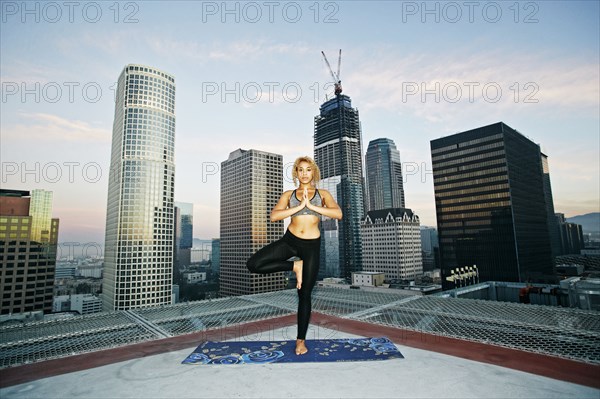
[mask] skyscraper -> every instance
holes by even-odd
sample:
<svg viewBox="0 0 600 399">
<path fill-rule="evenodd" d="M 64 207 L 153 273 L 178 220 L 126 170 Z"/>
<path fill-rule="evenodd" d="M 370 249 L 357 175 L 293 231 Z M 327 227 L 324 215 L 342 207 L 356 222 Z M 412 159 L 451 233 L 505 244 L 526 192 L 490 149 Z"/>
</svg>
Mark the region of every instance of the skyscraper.
<svg viewBox="0 0 600 399">
<path fill-rule="evenodd" d="M 212 239 L 211 250 L 211 270 L 214 276 L 214 274 L 216 274 L 220 273 L 220 261 L 221 263 L 220 256 L 221 251 L 220 248 L 220 239 L 218 238 L 214 238 Z"/>
<path fill-rule="evenodd" d="M 481 281 L 490 280 L 524 282 L 554 282 L 554 267 L 551 251 L 543 168 L 540 147 L 523 135 L 503 123 L 493 124 L 431 141 L 431 148 L 438 229 L 442 268 L 443 289 L 454 288 L 446 279 L 456 267 L 476 265 L 479 271 Z"/>
<path fill-rule="evenodd" d="M 172 282 L 174 231 L 174 186 L 175 175 L 174 152 L 175 130 L 175 82 L 173 76 L 152 67 L 130 64 L 125 67 L 118 80 L 112 142 L 111 164 L 108 193 L 103 285 L 103 310 L 120 310 L 168 304 L 172 302 Z"/>
<path fill-rule="evenodd" d="M 175 202 L 175 227 L 174 232 L 175 236 L 174 245 L 175 269 L 189 266 L 191 262 L 191 251 L 193 244 L 193 203 Z M 178 274 L 178 270 L 174 270 L 174 274 Z M 179 281 L 177 277 L 173 281 Z"/>
<path fill-rule="evenodd" d="M 553 257 L 558 256 L 562 254 L 562 249 L 558 223 L 555 214 L 551 184 L 549 167 L 548 156 L 541 152 L 544 188 L 544 194 L 546 198 L 546 207 L 548 222 L 551 245 L 552 253 Z"/>
<path fill-rule="evenodd" d="M 368 210 L 376 210 L 390 208 L 404 208 L 405 204 L 402 175 L 402 167 L 400 159 L 400 154 L 393 140 L 385 138 L 380 138 L 370 141 L 365 157 L 366 181 L 368 204 Z"/>
<path fill-rule="evenodd" d="M 326 277 L 338 277 L 341 275 L 340 266 L 339 224 L 340 220 L 322 217 L 321 228 L 321 244 L 320 265 L 318 278 L 322 279 Z M 341 177 L 336 176 L 320 180 L 318 187 L 329 191 L 339 204 L 338 187 L 341 181 Z"/>
<path fill-rule="evenodd" d="M 53 304 L 53 291 L 57 251 L 59 219 L 52 218 L 52 199 L 53 195 L 52 191 L 38 190 L 27 191 L 0 189 L 0 254 L 2 258 L 0 269 L 0 289 L 2 293 L 2 300 L 0 308 L 0 314 L 15 314 L 35 311 L 52 312 Z"/>
<path fill-rule="evenodd" d="M 180 209 L 180 222 L 181 220 L 180 228 L 181 236 L 180 234 L 179 249 L 188 249 L 192 248 L 193 244 L 193 203 L 175 202 L 175 206 Z"/>
<path fill-rule="evenodd" d="M 360 223 L 364 214 L 364 183 L 363 179 L 361 130 L 358 109 L 352 108 L 350 97 L 338 93 L 335 98 L 330 99 L 321 105 L 319 115 L 314 118 L 314 158 L 321 171 L 321 179 L 319 186 L 331 192 L 342 210 L 344 216 L 340 221 L 327 219 L 323 223 L 323 246 L 321 268 L 325 261 L 325 268 L 329 270 L 333 269 L 327 262 L 339 262 L 335 267 L 338 276 L 350 279 L 353 272 L 362 270 L 361 256 Z M 330 259 L 331 251 L 327 249 L 336 246 L 330 242 L 337 239 L 339 247 L 339 259 Z"/>
<path fill-rule="evenodd" d="M 431 271 L 439 267 L 439 251 L 438 236 L 437 231 L 434 227 L 424 226 L 420 226 L 421 239 L 421 243 L 423 258 L 423 271 Z"/>
<path fill-rule="evenodd" d="M 31 232 L 31 240 L 43 243 L 48 243 L 50 242 L 52 219 L 52 204 L 53 194 L 51 191 L 39 190 L 33 190 L 30 199 Z"/>
<path fill-rule="evenodd" d="M 238 149 L 229 154 L 229 158 L 221 164 L 220 236 L 220 296 L 244 295 L 285 289 L 285 276 L 283 272 L 265 275 L 251 274 L 245 265 L 251 255 L 266 245 L 282 237 L 284 225 L 282 221 L 270 222 L 270 212 L 277 203 L 283 191 L 283 159 L 281 155 L 255 150 L 246 150 Z"/>
</svg>

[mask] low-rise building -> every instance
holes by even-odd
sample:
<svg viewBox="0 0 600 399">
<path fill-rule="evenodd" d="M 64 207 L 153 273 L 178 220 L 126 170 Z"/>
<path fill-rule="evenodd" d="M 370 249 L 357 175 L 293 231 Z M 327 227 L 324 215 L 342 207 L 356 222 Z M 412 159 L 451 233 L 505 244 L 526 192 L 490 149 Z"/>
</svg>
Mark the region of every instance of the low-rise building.
<svg viewBox="0 0 600 399">
<path fill-rule="evenodd" d="M 422 274 L 423 266 L 421 248 L 420 218 L 408 208 L 389 208 L 380 210 L 369 211 L 361 223 L 362 250 L 363 262 L 363 271 L 370 272 L 384 273 L 388 279 L 413 279 Z"/>
<path fill-rule="evenodd" d="M 382 286 L 384 283 L 385 277 L 385 273 L 371 272 L 353 272 L 352 275 L 352 285 L 359 286 L 375 286 L 373 287 Z"/>
</svg>

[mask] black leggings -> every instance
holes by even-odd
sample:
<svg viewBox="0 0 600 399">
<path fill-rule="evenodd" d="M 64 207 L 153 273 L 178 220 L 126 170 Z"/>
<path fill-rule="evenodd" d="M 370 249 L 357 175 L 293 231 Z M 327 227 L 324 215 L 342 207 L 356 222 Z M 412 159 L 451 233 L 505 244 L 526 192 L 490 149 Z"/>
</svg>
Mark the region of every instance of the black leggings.
<svg viewBox="0 0 600 399">
<path fill-rule="evenodd" d="M 304 239 L 297 237 L 287 230 L 283 237 L 279 240 L 269 244 L 264 247 L 251 256 L 247 262 L 247 268 L 253 273 L 265 274 L 283 271 L 293 271 L 293 261 L 287 260 L 295 255 L 303 261 L 302 282 L 301 288 L 298 291 L 299 302 L 298 307 L 298 339 L 305 339 L 311 314 L 311 293 L 317 279 L 320 257 L 320 238 L 310 239 Z"/>
</svg>

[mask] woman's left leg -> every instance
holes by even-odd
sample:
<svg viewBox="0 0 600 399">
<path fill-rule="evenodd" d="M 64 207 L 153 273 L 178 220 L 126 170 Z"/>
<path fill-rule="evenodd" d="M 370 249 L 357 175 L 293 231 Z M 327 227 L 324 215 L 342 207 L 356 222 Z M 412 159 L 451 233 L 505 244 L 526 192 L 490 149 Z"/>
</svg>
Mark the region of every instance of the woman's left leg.
<svg viewBox="0 0 600 399">
<path fill-rule="evenodd" d="M 296 255 L 296 250 L 290 245 L 286 239 L 282 238 L 265 246 L 259 250 L 248 259 L 246 265 L 249 271 L 253 273 L 265 274 L 286 271 L 292 271 L 293 269 L 294 262 L 287 260 Z"/>
</svg>

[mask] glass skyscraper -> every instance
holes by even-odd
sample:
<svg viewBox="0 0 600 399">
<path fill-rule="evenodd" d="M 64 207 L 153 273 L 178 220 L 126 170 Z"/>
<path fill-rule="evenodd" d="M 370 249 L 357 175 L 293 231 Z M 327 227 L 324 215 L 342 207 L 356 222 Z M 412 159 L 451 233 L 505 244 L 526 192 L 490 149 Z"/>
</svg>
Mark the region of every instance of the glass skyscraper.
<svg viewBox="0 0 600 399">
<path fill-rule="evenodd" d="M 283 237 L 284 221 L 270 222 L 270 213 L 277 203 L 283 191 L 283 159 L 281 155 L 255 150 L 245 150 L 239 149 L 230 153 L 227 160 L 221 163 L 220 235 L 220 296 L 245 295 L 284 289 L 286 284 L 284 272 L 263 275 L 250 273 L 245 265 L 251 255 L 268 244 Z"/>
<path fill-rule="evenodd" d="M 405 204 L 402 175 L 402 167 L 400 159 L 400 154 L 393 140 L 385 138 L 380 138 L 370 141 L 365 157 L 366 180 L 368 203 L 368 210 L 377 210 L 391 208 L 404 208 Z"/>
<path fill-rule="evenodd" d="M 545 190 L 543 160 L 539 145 L 500 121 L 495 124 L 471 130 L 431 141 L 431 148 L 438 229 L 442 269 L 442 281 L 444 289 L 453 288 L 452 283 L 446 280 L 455 268 L 476 265 L 480 275 L 480 281 L 488 280 L 514 282 L 554 282 L 555 278 L 547 213 L 547 194 Z"/>
<path fill-rule="evenodd" d="M 187 249 L 192 248 L 193 244 L 193 203 L 175 202 L 175 206 L 180 209 L 179 223 L 178 230 L 179 236 L 178 245 L 180 249 Z"/>
<path fill-rule="evenodd" d="M 48 243 L 50 239 L 50 235 L 52 219 L 52 208 L 53 192 L 38 189 L 32 191 L 30 203 L 30 214 L 32 218 L 31 237 L 32 240 L 42 243 Z"/>
<path fill-rule="evenodd" d="M 39 189 L 28 191 L 0 189 L 0 256 L 2 260 L 0 266 L 0 288 L 2 295 L 0 314 L 4 315 L 40 311 L 51 314 L 53 307 L 53 295 L 58 239 L 59 220 L 52 217 L 52 192 Z"/>
<path fill-rule="evenodd" d="M 352 108 L 350 96 L 339 94 L 321 105 L 319 115 L 314 118 L 314 158 L 321 171 L 321 180 L 318 186 L 330 191 L 338 203 L 343 212 L 343 218 L 339 221 L 325 218 L 322 227 L 323 231 L 321 267 L 325 266 L 325 270 L 337 270 L 336 276 L 351 279 L 351 272 L 362 271 L 360 229 L 360 224 L 364 214 L 364 184 L 363 179 L 361 130 L 358 109 Z M 339 249 L 337 259 L 333 259 L 332 254 L 335 244 L 330 240 L 337 240 Z M 336 261 L 335 267 L 327 263 Z"/>
<path fill-rule="evenodd" d="M 322 279 L 328 277 L 339 277 L 340 273 L 339 258 L 340 260 L 339 241 L 339 220 L 322 217 L 321 227 L 321 255 L 318 279 Z M 338 187 L 341 181 L 341 176 L 335 176 L 320 180 L 318 187 L 327 190 L 338 202 Z"/>
<path fill-rule="evenodd" d="M 421 242 L 422 251 L 423 259 L 423 271 L 431 271 L 439 267 L 439 247 L 437 230 L 433 227 L 425 226 L 420 226 Z"/>
<path fill-rule="evenodd" d="M 220 273 L 220 239 L 218 238 L 214 238 L 212 239 L 211 250 L 211 269 L 212 273 L 216 274 Z"/>
<path fill-rule="evenodd" d="M 112 142 L 111 165 L 109 177 L 103 284 L 103 310 L 121 310 L 171 304 L 172 300 L 172 286 L 174 231 L 174 193 L 175 175 L 174 152 L 175 130 L 175 81 L 172 75 L 148 66 L 130 64 L 125 67 L 118 80 Z"/>
<path fill-rule="evenodd" d="M 179 285 L 183 284 L 182 277 L 182 273 L 191 263 L 191 251 L 193 244 L 193 203 L 175 202 L 174 209 L 174 250 L 173 279 L 173 283 Z"/>
</svg>

